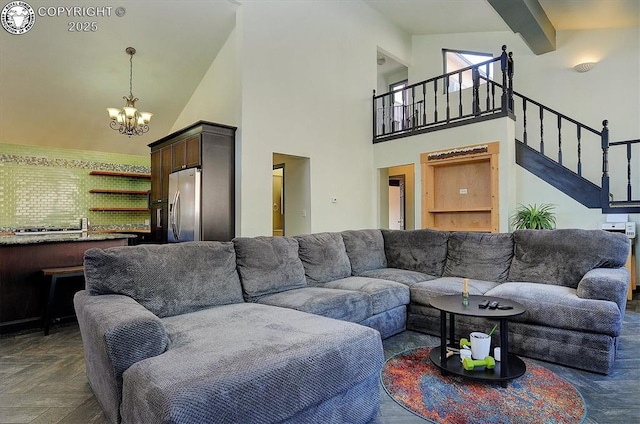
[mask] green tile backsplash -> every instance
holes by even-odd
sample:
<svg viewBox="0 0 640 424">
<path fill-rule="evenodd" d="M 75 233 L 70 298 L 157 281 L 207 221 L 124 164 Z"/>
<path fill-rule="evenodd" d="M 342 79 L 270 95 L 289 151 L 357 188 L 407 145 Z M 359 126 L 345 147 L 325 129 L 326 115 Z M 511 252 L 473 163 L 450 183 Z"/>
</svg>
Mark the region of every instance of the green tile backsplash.
<svg viewBox="0 0 640 424">
<path fill-rule="evenodd" d="M 88 175 L 93 170 L 136 173 L 150 173 L 150 157 L 24 145 L 0 144 L 0 232 L 21 227 L 48 226 L 79 227 L 81 217 L 88 217 L 90 229 L 120 229 L 148 227 L 149 212 L 111 212 L 89 211 L 94 207 L 147 208 L 147 197 L 139 195 L 88 193 L 92 189 L 111 189 L 145 191 L 150 188 L 150 180 L 144 179 Z"/>
</svg>

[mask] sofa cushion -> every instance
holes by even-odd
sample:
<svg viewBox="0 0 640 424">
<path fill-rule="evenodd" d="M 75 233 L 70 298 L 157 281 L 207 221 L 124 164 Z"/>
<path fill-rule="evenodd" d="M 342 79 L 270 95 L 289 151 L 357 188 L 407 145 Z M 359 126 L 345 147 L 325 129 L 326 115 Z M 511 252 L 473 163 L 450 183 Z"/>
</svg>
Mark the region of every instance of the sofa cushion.
<svg viewBox="0 0 640 424">
<path fill-rule="evenodd" d="M 411 303 L 428 306 L 431 298 L 446 295 L 461 295 L 463 286 L 463 278 L 455 277 L 442 277 L 435 279 L 415 284 L 410 287 L 411 299 Z M 488 281 L 469 279 L 468 282 L 469 295 L 483 295 L 495 287 L 499 286 L 499 283 Z"/>
<path fill-rule="evenodd" d="M 500 282 L 506 281 L 514 250 L 514 246 L 512 234 L 508 233 L 453 232 L 450 236 L 448 242 L 447 257 L 443 276 L 465 277 L 480 280 Z"/>
<path fill-rule="evenodd" d="M 357 276 L 353 276 L 342 279 L 336 280 L 322 284 L 322 287 L 337 289 L 357 291 L 366 294 L 371 297 L 372 307 L 372 314 L 378 314 L 402 305 L 408 304 L 410 300 L 409 288 L 403 284 L 391 281 Z"/>
<path fill-rule="evenodd" d="M 404 284 L 408 286 L 411 286 L 416 283 L 437 278 L 439 277 L 429 275 L 415 271 L 393 268 L 382 268 L 380 269 L 367 271 L 359 273 L 359 276 L 393 281 Z"/>
<path fill-rule="evenodd" d="M 532 282 L 564 286 L 576 289 L 583 276 L 590 270 L 596 268 L 617 268 L 625 265 L 629 249 L 629 240 L 624 234 L 607 232 L 602 230 L 558 229 L 556 230 L 518 230 L 513 233 L 515 245 L 515 251 L 508 277 L 508 281 L 521 282 Z"/>
<path fill-rule="evenodd" d="M 304 267 L 307 283 L 323 283 L 334 280 L 347 277 L 351 275 L 351 266 L 342 237 L 339 233 L 326 233 L 308 234 L 294 237 L 298 242 L 299 246 L 298 255 L 301 260 Z"/>
<path fill-rule="evenodd" d="M 358 275 L 362 272 L 376 269 L 385 268 L 387 264 L 384 247 L 384 242 L 381 231 L 377 229 L 368 229 L 364 230 L 352 230 L 341 232 L 348 257 L 350 261 L 353 275 Z"/>
<path fill-rule="evenodd" d="M 384 241 L 384 249 L 387 259 L 387 266 L 391 268 L 397 268 L 415 271 L 434 276 L 442 276 L 447 255 L 447 241 L 449 237 L 449 232 L 424 229 L 418 230 L 382 230 Z"/>
<path fill-rule="evenodd" d="M 122 411 L 123 423 L 207 423 L 211 422 L 248 423 L 286 422 L 307 410 L 315 411 L 320 422 L 330 422 L 329 416 L 340 416 L 342 422 L 371 421 L 375 416 L 380 403 L 378 380 L 384 358 L 379 334 L 375 330 L 348 322 L 333 320 L 288 309 L 248 303 L 219 307 L 165 319 L 165 325 L 172 341 L 170 348 L 163 354 L 135 364 L 124 373 Z M 319 409 L 328 400 L 343 396 L 353 402 L 355 396 L 346 396 L 352 388 L 360 390 L 355 409 L 338 412 L 334 409 L 346 408 L 336 401 L 331 412 Z M 360 385 L 372 379 L 375 384 Z"/>
<path fill-rule="evenodd" d="M 194 311 L 216 305 L 243 302 L 241 286 L 236 269 L 236 257 L 232 242 L 216 242 L 205 241 L 160 245 L 146 245 L 115 247 L 104 250 L 96 248 L 85 251 L 84 260 L 86 287 L 92 295 L 111 294 L 119 294 L 129 296 L 159 317 L 166 317 Z"/>
<path fill-rule="evenodd" d="M 535 283 L 521 283 L 511 282 L 502 284 L 488 291 L 486 295 L 513 300 L 523 305 L 526 313 L 512 318 L 514 321 L 593 333 L 601 333 L 616 337 L 620 335 L 623 315 L 616 302 L 581 298 L 576 295 L 576 290 L 568 287 Z"/>
<path fill-rule="evenodd" d="M 372 301 L 371 297 L 365 294 L 354 291 L 333 289 L 322 287 L 306 287 L 272 294 L 264 296 L 258 299 L 257 302 L 262 304 L 288 308 L 336 319 L 353 322 L 359 322 L 369 317 L 373 314 L 372 309 Z"/>
<path fill-rule="evenodd" d="M 298 243 L 296 239 L 287 237 L 270 237 L 263 236 L 254 238 L 240 237 L 233 240 L 236 252 L 236 261 L 245 300 L 253 301 L 261 296 L 306 286 L 305 273 L 302 263 L 298 256 Z"/>
</svg>

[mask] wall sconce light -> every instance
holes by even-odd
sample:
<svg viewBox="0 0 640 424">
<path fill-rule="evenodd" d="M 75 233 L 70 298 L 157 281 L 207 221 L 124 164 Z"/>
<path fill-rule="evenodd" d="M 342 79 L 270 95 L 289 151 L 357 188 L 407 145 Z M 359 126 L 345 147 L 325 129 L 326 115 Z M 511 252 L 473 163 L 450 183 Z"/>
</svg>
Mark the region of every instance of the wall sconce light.
<svg viewBox="0 0 640 424">
<path fill-rule="evenodd" d="M 577 72 L 582 73 L 590 71 L 596 64 L 596 62 L 585 62 L 576 65 L 572 68 Z"/>
</svg>

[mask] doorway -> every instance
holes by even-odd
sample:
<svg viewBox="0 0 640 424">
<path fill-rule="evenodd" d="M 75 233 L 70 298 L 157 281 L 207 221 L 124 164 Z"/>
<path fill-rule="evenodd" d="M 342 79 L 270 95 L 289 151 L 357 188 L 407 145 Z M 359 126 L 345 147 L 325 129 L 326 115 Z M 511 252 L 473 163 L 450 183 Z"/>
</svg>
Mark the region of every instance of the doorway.
<svg viewBox="0 0 640 424">
<path fill-rule="evenodd" d="M 400 175 L 396 176 L 389 176 L 389 190 L 389 229 L 404 230 L 406 219 L 405 210 L 406 206 L 405 201 L 405 179 L 404 175 Z"/>
<path fill-rule="evenodd" d="M 272 158 L 273 177 L 272 212 L 272 230 L 274 236 L 292 236 L 311 233 L 311 227 L 310 162 L 309 158 L 279 153 L 273 153 Z"/>
<path fill-rule="evenodd" d="M 272 222 L 273 236 L 284 236 L 285 221 L 284 208 L 285 203 L 284 198 L 285 193 L 284 184 L 284 164 L 277 164 L 273 166 L 273 172 L 272 176 L 273 182 L 272 194 L 273 192 L 272 217 Z"/>
<path fill-rule="evenodd" d="M 379 169 L 379 227 L 382 228 L 412 230 L 417 228 L 415 219 L 416 213 L 415 196 L 416 198 L 415 166 L 412 162 L 408 164 L 398 165 Z"/>
</svg>

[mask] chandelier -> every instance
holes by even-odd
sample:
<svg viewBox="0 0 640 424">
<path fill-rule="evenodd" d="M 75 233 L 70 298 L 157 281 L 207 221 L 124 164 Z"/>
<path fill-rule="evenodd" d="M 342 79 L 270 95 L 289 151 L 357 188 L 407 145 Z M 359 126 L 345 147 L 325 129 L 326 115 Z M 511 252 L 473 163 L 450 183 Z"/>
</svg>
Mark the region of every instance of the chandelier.
<svg viewBox="0 0 640 424">
<path fill-rule="evenodd" d="M 131 136 L 134 135 L 139 136 L 149 131 L 149 122 L 153 113 L 145 112 L 140 112 L 136 109 L 135 104 L 138 99 L 133 96 L 132 91 L 132 57 L 136 53 L 136 49 L 132 47 L 127 47 L 125 51 L 130 55 L 130 90 L 129 97 L 123 97 L 126 103 L 122 109 L 114 108 L 107 108 L 108 113 L 111 120 L 109 124 L 113 130 L 118 130 L 120 134 Z"/>
</svg>

